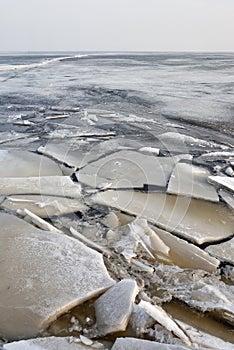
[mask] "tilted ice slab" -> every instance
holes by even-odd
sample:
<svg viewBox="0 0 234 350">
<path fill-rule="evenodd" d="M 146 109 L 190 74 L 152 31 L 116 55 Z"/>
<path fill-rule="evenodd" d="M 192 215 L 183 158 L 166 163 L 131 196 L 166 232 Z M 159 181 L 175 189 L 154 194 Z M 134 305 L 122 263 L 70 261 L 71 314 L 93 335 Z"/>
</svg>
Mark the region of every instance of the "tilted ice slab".
<svg viewBox="0 0 234 350">
<path fill-rule="evenodd" d="M 168 232 L 160 229 L 154 226 L 149 226 L 145 219 L 136 218 L 137 219 L 115 231 L 115 235 L 112 239 L 114 242 L 113 247 L 127 259 L 137 256 L 137 247 L 139 242 L 141 245 L 152 258 L 157 258 L 165 260 L 168 262 L 172 262 L 177 265 L 184 268 L 202 269 L 209 272 L 216 271 L 220 263 L 217 259 L 211 256 L 206 252 L 193 244 L 191 244 L 184 240 L 179 238 Z"/>
<path fill-rule="evenodd" d="M 58 165 L 52 160 L 44 156 L 31 152 L 27 151 L 11 150 L 0 150 L 0 177 L 25 177 L 48 176 L 63 176 L 62 172 Z"/>
<path fill-rule="evenodd" d="M 210 141 L 208 141 L 190 136 L 185 134 L 174 132 L 167 132 L 157 136 L 158 138 L 169 151 L 182 150 L 184 153 L 187 146 L 189 147 L 190 146 L 202 148 L 213 148 L 217 149 L 217 148 L 225 150 L 229 148 L 229 147 Z"/>
<path fill-rule="evenodd" d="M 217 193 L 215 187 L 208 183 L 208 177 L 210 176 L 210 172 L 205 168 L 196 166 L 189 164 L 181 163 L 176 164 L 171 176 L 168 186 L 167 191 L 169 193 L 187 196 L 195 198 L 199 198 L 216 202 L 218 202 L 219 198 Z"/>
<path fill-rule="evenodd" d="M 141 153 L 129 150 L 113 153 L 86 166 L 76 173 L 76 175 L 79 181 L 93 187 L 100 187 L 104 183 L 110 183 L 111 188 L 141 188 L 145 185 L 149 185 L 161 187 L 166 187 L 172 171 L 176 163 L 183 159 L 187 159 L 191 160 L 193 156 L 187 155 L 181 155 L 173 157 L 159 157 L 150 155 L 146 155 Z"/>
<path fill-rule="evenodd" d="M 234 151 L 218 151 L 214 152 L 211 152 L 202 154 L 201 156 L 196 159 L 199 160 L 206 161 L 208 162 L 212 162 L 222 160 L 226 160 L 230 158 L 234 158 Z"/>
<path fill-rule="evenodd" d="M 112 349 L 113 350 L 164 350 L 187 350 L 191 348 L 179 345 L 174 345 L 159 343 L 158 342 L 139 339 L 133 338 L 117 338 Z"/>
<path fill-rule="evenodd" d="M 234 192 L 233 194 L 223 189 L 220 189 L 218 193 L 219 193 L 219 194 L 222 198 L 228 205 L 230 208 L 234 209 Z"/>
<path fill-rule="evenodd" d="M 232 211 L 220 204 L 206 201 L 161 193 L 144 193 L 132 191 L 110 191 L 100 192 L 92 197 L 92 201 L 99 204 L 113 207 L 134 215 L 145 217 L 149 222 L 153 223 L 167 231 L 172 232 L 197 243 L 202 244 L 206 242 L 215 242 L 231 236 L 234 232 L 234 219 Z"/>
<path fill-rule="evenodd" d="M 43 176 L 41 177 L 31 177 L 25 178 L 15 177 L 6 178 L 0 177 L 0 195 L 4 195 L 27 194 L 37 194 L 66 197 L 76 198 L 80 198 L 81 194 L 81 186 L 78 184 L 73 183 L 73 182 L 69 176 Z"/>
<path fill-rule="evenodd" d="M 170 248 L 169 255 L 169 259 L 175 264 L 183 268 L 201 269 L 209 272 L 216 271 L 220 263 L 217 259 L 211 256 L 206 252 L 198 247 L 184 240 L 177 237 L 170 233 L 160 229 L 156 227 L 152 227 L 155 232 L 166 245 Z"/>
<path fill-rule="evenodd" d="M 0 204 L 1 208 L 14 211 L 26 209 L 43 218 L 54 216 L 63 215 L 74 212 L 79 211 L 83 212 L 83 211 L 87 210 L 87 206 L 80 200 L 76 199 L 72 199 L 63 197 L 39 195 L 16 195 L 12 196 L 9 196 Z"/>
<path fill-rule="evenodd" d="M 233 264 L 234 264 L 234 238 L 231 239 L 226 242 L 215 245 L 212 245 L 206 248 L 205 250 L 210 254 L 218 258 L 223 261 L 229 262 Z"/>
<path fill-rule="evenodd" d="M 228 190 L 232 192 L 234 192 L 234 178 L 232 178 L 225 176 L 209 176 L 209 182 L 216 185 L 218 187 L 220 187 Z"/>
<path fill-rule="evenodd" d="M 101 293 L 114 284 L 114 281 L 110 278 L 103 262 L 102 255 L 91 249 L 75 239 L 62 234 L 40 230 L 22 220 L 7 214 L 0 214 L 1 227 L 0 236 L 1 243 L 0 248 L 1 263 L 0 268 L 1 281 L 0 286 L 0 324 L 1 336 L 8 339 L 19 339 L 36 336 L 41 331 L 47 328 L 50 323 L 60 315 L 77 305 Z"/>
<path fill-rule="evenodd" d="M 221 350 L 219 349 L 226 350 L 234 350 L 234 344 L 225 341 L 219 338 L 199 330 L 181 321 L 177 320 L 176 321 L 178 325 L 184 330 L 191 340 L 195 348 L 204 349 L 202 348 L 206 349 Z"/>
<path fill-rule="evenodd" d="M 139 304 L 139 306 L 153 318 L 154 318 L 156 322 L 157 322 L 163 326 L 168 330 L 173 333 L 187 345 L 191 345 L 191 343 L 189 339 L 182 329 L 181 329 L 167 312 L 161 307 L 157 305 L 153 305 L 147 301 L 141 300 Z"/>
<path fill-rule="evenodd" d="M 104 335 L 115 332 L 124 331 L 126 328 L 133 309 L 133 304 L 138 291 L 137 283 L 133 280 L 128 279 L 124 279 L 108 290 L 102 296 L 98 298 L 94 304 L 96 315 L 96 323 L 99 335 Z"/>
<path fill-rule="evenodd" d="M 72 125 L 62 124 L 50 123 L 52 124 L 50 125 L 54 127 L 54 130 L 50 131 L 46 136 L 47 138 L 52 139 L 63 139 L 67 138 L 86 137 L 106 137 L 115 136 L 115 132 L 107 131 L 96 128 L 91 127 L 89 128 L 79 127 Z"/>
<path fill-rule="evenodd" d="M 19 341 L 10 343 L 3 346 L 3 349 L 10 350 L 84 350 L 93 349 L 93 347 L 87 346 L 81 343 L 78 338 L 66 337 L 48 337 L 44 338 L 39 338 Z"/>
</svg>

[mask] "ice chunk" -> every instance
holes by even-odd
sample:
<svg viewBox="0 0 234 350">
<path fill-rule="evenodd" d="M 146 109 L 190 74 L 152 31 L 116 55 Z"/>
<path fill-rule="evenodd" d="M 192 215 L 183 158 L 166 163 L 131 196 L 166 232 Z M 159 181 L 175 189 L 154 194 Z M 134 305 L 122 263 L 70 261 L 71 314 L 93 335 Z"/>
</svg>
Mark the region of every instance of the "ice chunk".
<svg viewBox="0 0 234 350">
<path fill-rule="evenodd" d="M 17 178 L 10 177 L 8 178 L 0 177 L 0 195 L 32 194 L 41 195 L 46 195 L 66 197 L 77 198 L 81 198 L 81 185 L 73 183 L 69 176 L 43 176 L 41 177 L 31 177 L 25 178 L 15 177 Z"/>
<path fill-rule="evenodd" d="M 103 262 L 102 255 L 84 245 L 75 239 L 58 233 L 43 231 L 38 229 L 22 220 L 11 215 L 0 213 L 1 227 L 0 235 L 1 239 L 0 252 L 1 259 L 0 270 L 1 277 L 0 292 L 1 299 L 0 312 L 0 322 L 1 336 L 8 339 L 17 339 L 36 336 L 41 331 L 47 328 L 50 323 L 60 315 L 77 305 L 101 293 L 115 283 L 109 276 Z"/>
<path fill-rule="evenodd" d="M 218 193 L 219 193 L 219 194 L 222 198 L 228 205 L 230 208 L 234 209 L 234 194 L 232 194 L 229 192 L 223 189 L 220 189 Z"/>
<path fill-rule="evenodd" d="M 210 162 L 218 161 L 222 160 L 226 160 L 230 158 L 234 158 L 234 151 L 217 151 L 215 152 L 211 152 L 203 154 L 199 157 L 196 159 L 199 160 Z"/>
<path fill-rule="evenodd" d="M 170 249 L 156 233 L 156 232 L 149 227 L 147 221 L 142 218 L 138 218 L 131 223 L 129 225 L 130 230 L 134 233 L 137 238 L 137 239 L 142 240 L 142 241 L 147 248 L 151 253 L 152 255 L 157 254 L 161 254 L 167 256 L 168 256 Z"/>
<path fill-rule="evenodd" d="M 100 185 L 104 182 L 111 183 L 111 188 L 141 188 L 145 185 L 160 187 L 166 187 L 172 171 L 176 163 L 183 159 L 192 158 L 188 155 L 183 155 L 172 157 L 159 157 L 151 155 L 145 155 L 141 153 L 129 150 L 113 153 L 90 164 L 89 164 L 76 173 L 78 180 L 90 186 L 99 188 Z"/>
<path fill-rule="evenodd" d="M 133 338 L 117 338 L 112 349 L 113 350 L 164 350 L 187 350 L 190 348 L 178 345 L 173 345 L 158 343 L 158 342 L 139 339 Z"/>
<path fill-rule="evenodd" d="M 224 150 L 229 148 L 229 147 L 215 143 L 215 142 L 203 140 L 204 139 L 195 138 L 189 135 L 181 134 L 183 133 L 172 132 L 168 132 L 162 134 L 158 136 L 158 139 L 166 146 L 169 151 L 173 151 L 178 147 L 179 149 L 183 144 L 186 149 L 186 145 L 195 146 L 203 148 L 219 148 Z"/>
<path fill-rule="evenodd" d="M 206 252 L 195 245 L 191 244 L 184 240 L 177 237 L 170 233 L 155 227 L 152 228 L 158 236 L 170 249 L 169 253 L 169 257 L 172 262 L 177 265 L 183 268 L 201 269 L 209 272 L 216 271 L 220 263 L 217 259 L 211 256 Z"/>
<path fill-rule="evenodd" d="M 234 178 L 232 178 L 225 176 L 209 176 L 209 182 L 216 185 L 218 187 L 220 187 L 228 190 L 234 192 Z"/>
<path fill-rule="evenodd" d="M 9 150 L 0 150 L 0 177 L 8 177 L 12 178 L 19 177 L 25 177 L 48 176 L 62 176 L 62 172 L 58 165 L 52 160 L 48 158 L 29 151 Z"/>
<path fill-rule="evenodd" d="M 187 345 L 191 345 L 191 343 L 188 337 L 176 323 L 166 312 L 163 308 L 156 305 L 153 305 L 148 302 L 142 300 L 139 304 L 140 307 L 159 323 L 167 329 L 172 332 L 179 338 Z"/>
<path fill-rule="evenodd" d="M 74 212 L 79 211 L 83 212 L 87 210 L 87 208 L 81 200 L 62 197 L 41 195 L 16 195 L 7 197 L 1 204 L 1 207 L 8 210 L 17 211 L 18 209 L 22 210 L 26 208 L 35 214 L 43 218 L 54 216 L 63 215 Z"/>
<path fill-rule="evenodd" d="M 105 335 L 111 333 L 125 330 L 128 324 L 129 319 L 132 312 L 134 300 L 138 292 L 138 288 L 136 282 L 132 280 L 125 279 L 118 283 L 107 291 L 100 297 L 97 300 L 94 304 L 96 314 L 97 328 L 100 335 Z"/>
<path fill-rule="evenodd" d="M 208 349 L 221 350 L 219 349 L 226 350 L 234 350 L 234 345 L 219 338 L 209 334 L 201 331 L 191 326 L 184 323 L 185 322 L 179 321 L 177 319 L 177 322 L 180 326 L 189 336 L 195 348 L 199 347 L 199 349 Z"/>
<path fill-rule="evenodd" d="M 149 147 L 142 147 L 139 149 L 139 153 L 140 152 L 150 153 L 155 155 L 159 155 L 160 151 L 160 150 L 159 148 Z"/>
<path fill-rule="evenodd" d="M 19 341 L 11 343 L 4 345 L 3 349 L 10 350 L 84 350 L 93 349 L 93 347 L 86 346 L 82 344 L 79 338 L 69 337 L 48 337 L 44 338 L 39 338 Z"/>
<path fill-rule="evenodd" d="M 231 239 L 223 243 L 215 244 L 217 245 L 212 245 L 206 248 L 205 250 L 211 255 L 216 257 L 222 261 L 224 261 L 234 264 L 234 238 Z"/>
<path fill-rule="evenodd" d="M 218 202 L 219 198 L 215 188 L 208 183 L 208 177 L 211 173 L 205 168 L 196 166 L 189 164 L 181 163 L 176 164 L 171 176 L 168 186 L 167 191 L 169 193 L 197 198 Z"/>
<path fill-rule="evenodd" d="M 172 232 L 176 234 L 199 244 L 218 241 L 225 238 L 231 237 L 233 233 L 234 219 L 232 211 L 221 204 L 195 199 L 161 193 L 144 193 L 132 191 L 108 191 L 95 194 L 92 198 L 93 202 L 112 207 L 122 210 L 128 213 L 146 218 L 149 222 L 153 223 L 169 232 Z"/>
</svg>

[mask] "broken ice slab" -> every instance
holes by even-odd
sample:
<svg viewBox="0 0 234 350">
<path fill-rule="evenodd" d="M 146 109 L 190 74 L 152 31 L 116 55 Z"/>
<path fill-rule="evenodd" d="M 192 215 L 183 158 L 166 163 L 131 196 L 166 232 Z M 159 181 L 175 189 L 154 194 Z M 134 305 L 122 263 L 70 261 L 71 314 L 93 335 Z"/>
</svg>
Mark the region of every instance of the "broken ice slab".
<svg viewBox="0 0 234 350">
<path fill-rule="evenodd" d="M 223 189 L 220 189 L 218 192 L 221 197 L 227 204 L 231 209 L 234 209 L 234 194 L 231 193 Z"/>
<path fill-rule="evenodd" d="M 43 338 L 40 338 L 25 340 L 18 341 L 10 343 L 7 344 L 3 346 L 3 349 L 10 350 L 84 350 L 93 349 L 93 347 L 87 346 L 83 344 L 79 338 L 71 337 L 47 337 Z"/>
<path fill-rule="evenodd" d="M 99 335 L 103 336 L 107 334 L 126 330 L 133 308 L 133 305 L 135 298 L 139 291 L 136 282 L 133 280 L 128 279 L 124 279 L 108 290 L 102 296 L 98 298 L 94 304 L 96 316 L 96 324 Z"/>
<path fill-rule="evenodd" d="M 234 264 L 234 238 L 231 239 L 225 242 L 214 245 L 211 245 L 205 249 L 211 255 L 216 257 L 222 261 L 232 263 L 230 264 Z"/>
<path fill-rule="evenodd" d="M 196 166 L 191 164 L 183 163 L 177 163 L 173 171 L 168 184 L 167 193 L 175 194 L 180 195 L 187 196 L 195 198 L 200 198 L 206 200 L 217 202 L 219 201 L 219 198 L 215 188 L 210 184 L 208 182 L 208 177 L 210 176 L 210 172 L 205 168 Z"/>
<path fill-rule="evenodd" d="M 153 341 L 146 340 L 133 338 L 117 338 L 112 348 L 112 350 L 159 350 L 187 350 L 191 348 L 179 345 L 173 345 L 160 343 Z"/>
<path fill-rule="evenodd" d="M 54 130 L 49 131 L 45 136 L 46 138 L 53 139 L 63 139 L 67 138 L 86 137 L 96 137 L 100 138 L 105 137 L 110 137 L 115 136 L 115 132 L 102 130 L 97 128 L 91 127 L 85 127 L 87 128 L 81 127 L 77 127 L 73 125 L 61 124 L 51 123 L 51 125 Z"/>
<path fill-rule="evenodd" d="M 209 176 L 208 181 L 213 184 L 219 187 L 223 188 L 232 192 L 234 192 L 234 178 L 232 178 L 225 176 Z"/>
<path fill-rule="evenodd" d="M 70 213 L 79 211 L 83 212 L 87 210 L 87 206 L 81 200 L 55 196 L 33 195 L 16 195 L 12 196 L 8 196 L 1 204 L 1 208 L 13 211 L 17 211 L 18 209 L 22 210 L 26 208 L 32 212 L 40 217 L 45 218 L 55 216 L 64 215 Z"/>
<path fill-rule="evenodd" d="M 217 337 L 204 332 L 193 327 L 181 321 L 177 320 L 176 321 L 178 325 L 186 332 L 191 340 L 193 345 L 196 348 L 203 349 L 208 349 L 221 350 L 219 349 L 226 350 L 234 350 L 234 344 L 225 341 Z"/>
<path fill-rule="evenodd" d="M 81 185 L 73 183 L 69 176 L 43 176 L 41 177 L 31 177 L 25 178 L 15 177 L 6 178 L 8 177 L 0 177 L 0 195 L 5 195 L 26 194 L 24 195 L 31 194 L 46 195 L 66 197 L 76 198 L 80 198 L 81 194 Z"/>
<path fill-rule="evenodd" d="M 161 187 L 166 187 L 172 171 L 176 163 L 183 159 L 192 159 L 191 155 L 181 155 L 173 157 L 159 157 L 150 155 L 146 155 L 135 151 L 125 150 L 113 153 L 90 164 L 89 164 L 76 173 L 78 180 L 90 186 L 99 188 L 104 183 L 111 183 L 111 188 L 141 188 L 145 185 Z"/>
<path fill-rule="evenodd" d="M 191 345 L 191 343 L 188 337 L 185 333 L 177 324 L 172 318 L 172 317 L 168 315 L 166 311 L 161 307 L 157 305 L 153 305 L 150 303 L 143 300 L 139 303 L 139 306 L 153 318 L 154 318 L 156 322 L 157 322 L 163 326 L 168 330 L 174 334 L 180 339 L 187 345 Z"/>
<path fill-rule="evenodd" d="M 8 132 L 8 131 L 4 132 L 0 132 L 0 144 L 4 144 L 13 141 L 26 138 L 30 135 L 26 133 L 17 133 L 13 131 Z"/>
<path fill-rule="evenodd" d="M 29 151 L 9 150 L 0 150 L 0 177 L 24 177 L 47 176 L 61 176 L 62 172 L 57 164 L 52 160 L 48 158 Z"/>
<path fill-rule="evenodd" d="M 204 148 L 212 149 L 214 149 L 212 148 L 225 150 L 229 148 L 229 147 L 219 144 L 216 143 L 212 141 L 208 141 L 190 136 L 185 134 L 174 132 L 167 132 L 157 136 L 158 138 L 164 146 L 169 152 L 174 152 L 175 150 L 182 152 L 188 152 L 187 148 L 204 149 Z"/>
<path fill-rule="evenodd" d="M 162 241 L 168 246 L 170 250 L 168 256 L 172 262 L 180 267 L 185 268 L 199 269 L 207 271 L 212 272 L 216 271 L 220 263 L 218 260 L 203 250 L 193 244 L 191 244 L 184 240 L 177 237 L 170 233 L 160 229 L 156 227 L 152 227 L 152 228 Z"/>
<path fill-rule="evenodd" d="M 234 158 L 234 151 L 217 151 L 215 152 L 211 152 L 202 154 L 200 157 L 196 158 L 196 160 L 201 161 L 211 162 L 220 161 L 228 160 L 230 158 Z"/>
<path fill-rule="evenodd" d="M 208 242 L 215 242 L 232 236 L 234 232 L 234 219 L 232 211 L 228 208 L 218 203 L 214 203 L 202 200 L 189 198 L 180 196 L 170 195 L 163 193 L 146 193 L 131 191 L 110 191 L 100 192 L 92 196 L 93 203 L 109 206 L 122 210 L 133 215 L 145 217 L 148 221 L 165 230 L 176 234 L 198 244 L 202 244 Z"/>
<path fill-rule="evenodd" d="M 68 311 L 75 306 L 87 300 L 100 294 L 115 283 L 109 276 L 104 264 L 101 254 L 87 247 L 75 239 L 58 233 L 42 231 L 14 216 L 6 214 L 0 214 L 1 226 L 0 236 L 1 240 L 0 251 L 1 260 L 0 269 L 1 278 L 0 291 L 1 302 L 0 309 L 0 322 L 1 336 L 8 339 L 19 339 L 36 336 L 39 332 L 44 330 L 60 315 Z"/>
</svg>

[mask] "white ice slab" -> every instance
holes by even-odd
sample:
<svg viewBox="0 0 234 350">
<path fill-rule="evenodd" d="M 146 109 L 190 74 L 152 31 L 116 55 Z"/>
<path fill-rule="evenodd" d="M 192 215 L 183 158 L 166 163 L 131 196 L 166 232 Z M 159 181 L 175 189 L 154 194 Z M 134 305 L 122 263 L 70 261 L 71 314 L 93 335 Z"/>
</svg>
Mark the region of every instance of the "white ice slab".
<svg viewBox="0 0 234 350">
<path fill-rule="evenodd" d="M 14 216 L 1 213 L 0 218 L 1 225 L 0 236 L 1 243 L 0 248 L 1 263 L 0 268 L 1 281 L 0 286 L 0 322 L 1 336 L 8 339 L 20 339 L 34 337 L 60 315 L 87 300 L 100 294 L 115 283 L 109 276 L 102 259 L 102 255 L 91 249 L 75 239 L 62 234 L 40 230 L 20 219 Z"/>
<path fill-rule="evenodd" d="M 145 217 L 149 222 L 153 223 L 167 231 L 175 233 L 183 237 L 200 244 L 207 242 L 214 242 L 231 236 L 234 232 L 234 219 L 232 211 L 228 208 L 220 204 L 206 201 L 161 193 L 146 193 L 131 191 L 107 191 L 100 192 L 93 196 L 93 202 L 104 205 L 113 207 L 134 215 Z"/>
<path fill-rule="evenodd" d="M 216 185 L 218 187 L 220 187 L 228 190 L 234 192 L 234 178 L 232 178 L 225 176 L 209 176 L 209 182 Z"/>
<path fill-rule="evenodd" d="M 231 209 L 234 209 L 234 192 L 233 194 L 223 189 L 220 189 L 218 193 L 219 193 L 219 194 L 222 198 L 228 205 Z"/>
<path fill-rule="evenodd" d="M 199 198 L 212 201 L 217 202 L 219 201 L 219 197 L 216 191 L 215 187 L 208 183 L 208 177 L 210 176 L 210 172 L 206 168 L 184 163 L 177 163 L 171 175 L 167 190 L 168 193 L 187 196 L 195 198 Z"/>
<path fill-rule="evenodd" d="M 43 218 L 54 216 L 63 215 L 74 212 L 79 211 L 83 212 L 87 210 L 87 206 L 80 200 L 76 199 L 72 199 L 63 197 L 38 195 L 15 195 L 13 196 L 8 196 L 0 205 L 3 208 L 8 210 L 17 211 L 18 209 L 22 210 L 26 208 L 35 214 Z"/>
</svg>

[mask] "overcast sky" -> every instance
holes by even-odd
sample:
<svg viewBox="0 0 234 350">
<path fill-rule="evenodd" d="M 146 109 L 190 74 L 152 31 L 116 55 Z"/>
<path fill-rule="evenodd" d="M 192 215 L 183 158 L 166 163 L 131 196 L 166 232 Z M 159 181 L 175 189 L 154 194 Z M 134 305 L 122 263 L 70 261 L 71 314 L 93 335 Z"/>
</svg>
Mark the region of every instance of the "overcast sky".
<svg viewBox="0 0 234 350">
<path fill-rule="evenodd" d="M 234 51 L 234 0 L 0 0 L 0 51 L 115 51 Z"/>
</svg>

